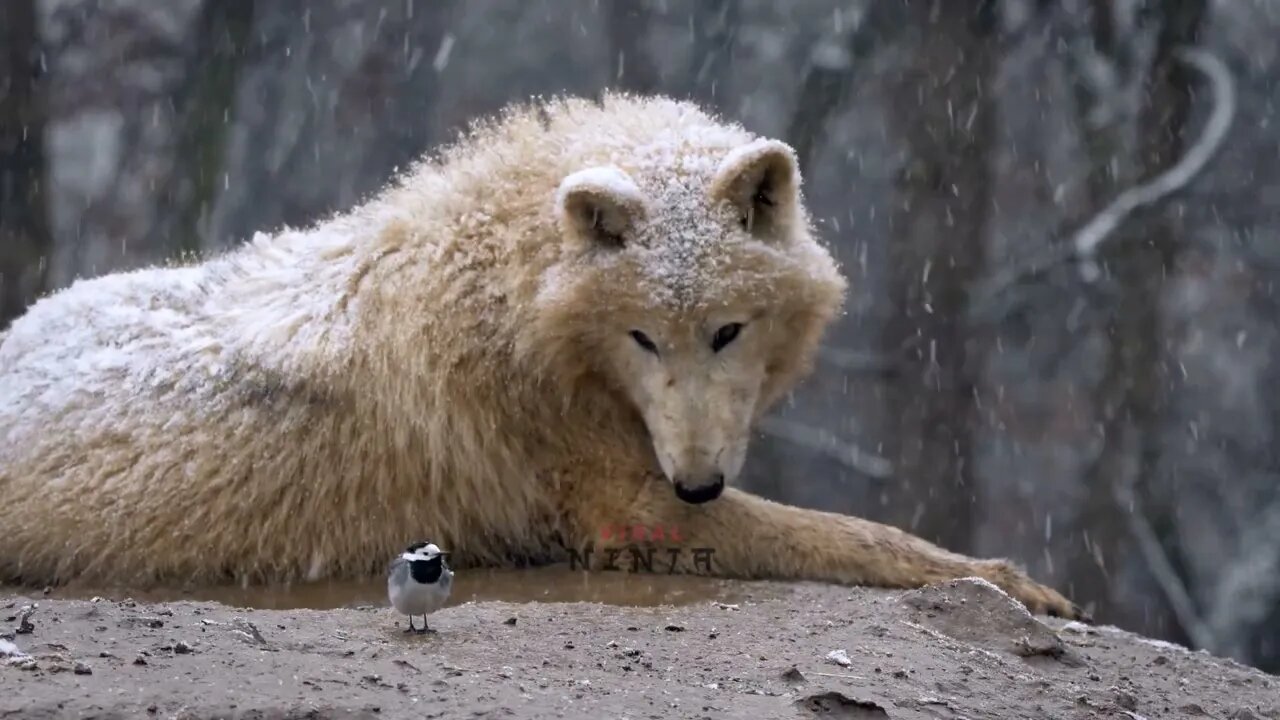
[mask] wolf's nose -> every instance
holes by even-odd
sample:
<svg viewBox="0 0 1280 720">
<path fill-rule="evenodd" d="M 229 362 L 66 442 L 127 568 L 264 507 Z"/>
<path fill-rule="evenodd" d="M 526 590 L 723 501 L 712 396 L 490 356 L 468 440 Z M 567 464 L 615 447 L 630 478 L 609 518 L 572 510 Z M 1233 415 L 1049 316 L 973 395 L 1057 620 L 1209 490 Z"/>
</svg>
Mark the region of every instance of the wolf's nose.
<svg viewBox="0 0 1280 720">
<path fill-rule="evenodd" d="M 694 483 L 684 478 L 675 479 L 674 486 L 677 497 L 683 501 L 692 504 L 701 504 L 718 498 L 722 493 L 725 483 L 723 474 L 718 472 L 713 474 L 700 483 Z"/>
</svg>

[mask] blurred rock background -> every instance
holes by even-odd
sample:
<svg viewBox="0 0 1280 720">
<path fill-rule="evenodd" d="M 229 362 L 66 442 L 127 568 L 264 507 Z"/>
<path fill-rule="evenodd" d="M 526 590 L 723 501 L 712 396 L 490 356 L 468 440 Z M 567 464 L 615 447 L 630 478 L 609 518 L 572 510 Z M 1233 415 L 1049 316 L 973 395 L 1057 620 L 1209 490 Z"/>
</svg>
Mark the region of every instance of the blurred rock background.
<svg viewBox="0 0 1280 720">
<path fill-rule="evenodd" d="M 765 422 L 748 463 L 748 486 L 774 499 L 892 522 L 961 552 L 1010 557 L 1093 609 L 1098 619 L 1280 671 L 1280 413 L 1276 283 L 1280 278 L 1279 4 L 1265 0 L 811 0 L 800 4 L 753 0 L 471 0 L 318 0 L 304 4 L 202 0 L 7 0 L 0 4 L 0 329 L 38 297 L 83 277 L 232 248 L 259 230 L 303 224 L 358 203 L 414 157 L 451 138 L 470 118 L 535 94 L 593 94 L 610 87 L 691 97 L 758 132 L 784 138 L 799 150 L 811 209 L 853 284 L 847 314 L 830 336 L 814 377 Z M 1052 262 L 992 299 L 991 283 L 1065 242 L 1121 192 L 1170 168 L 1198 141 L 1215 106 L 1207 77 L 1173 58 L 1183 44 L 1209 51 L 1229 68 L 1235 100 L 1229 134 L 1209 163 L 1177 194 L 1129 217 L 1099 246 L 1100 278 L 1085 283 L 1076 262 Z"/>
</svg>

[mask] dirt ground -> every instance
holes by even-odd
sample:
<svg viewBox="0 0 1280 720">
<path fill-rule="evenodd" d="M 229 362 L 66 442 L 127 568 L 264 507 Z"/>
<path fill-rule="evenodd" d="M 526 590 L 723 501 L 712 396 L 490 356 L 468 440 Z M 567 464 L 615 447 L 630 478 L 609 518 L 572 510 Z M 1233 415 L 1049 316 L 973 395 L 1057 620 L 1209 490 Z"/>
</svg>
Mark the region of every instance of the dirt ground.
<svg viewBox="0 0 1280 720">
<path fill-rule="evenodd" d="M 593 591 L 565 576 L 513 575 L 495 592 L 459 587 L 455 604 L 430 617 L 433 634 L 405 634 L 406 620 L 384 605 L 376 583 L 317 602 L 350 606 L 308 610 L 277 601 L 281 609 L 238 609 L 233 591 L 223 600 L 64 599 L 52 593 L 0 590 L 0 718 L 754 718 L 1183 718 L 1280 719 L 1280 679 L 1247 667 L 1109 628 L 1032 618 L 1000 591 L 981 581 L 961 580 L 908 593 L 815 584 L 731 583 L 665 586 L 645 597 L 642 579 L 594 581 Z M 534 603 L 501 600 L 505 586 L 508 595 L 539 598 Z M 576 596 L 598 602 L 558 602 Z"/>
</svg>

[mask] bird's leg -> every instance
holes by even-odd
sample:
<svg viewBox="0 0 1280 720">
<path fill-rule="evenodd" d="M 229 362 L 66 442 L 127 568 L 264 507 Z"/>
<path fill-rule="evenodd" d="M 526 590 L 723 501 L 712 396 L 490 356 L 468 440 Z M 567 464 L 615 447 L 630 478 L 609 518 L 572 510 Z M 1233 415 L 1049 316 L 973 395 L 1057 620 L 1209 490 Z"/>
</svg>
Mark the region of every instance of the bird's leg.
<svg viewBox="0 0 1280 720">
<path fill-rule="evenodd" d="M 413 620 L 413 616 L 409 614 L 408 618 L 409 626 L 405 633 L 415 632 L 416 628 L 414 627 Z"/>
<path fill-rule="evenodd" d="M 428 627 L 427 621 L 427 617 L 428 616 L 424 615 L 424 623 L 422 629 L 419 631 L 422 633 L 433 633 L 436 632 Z"/>
</svg>

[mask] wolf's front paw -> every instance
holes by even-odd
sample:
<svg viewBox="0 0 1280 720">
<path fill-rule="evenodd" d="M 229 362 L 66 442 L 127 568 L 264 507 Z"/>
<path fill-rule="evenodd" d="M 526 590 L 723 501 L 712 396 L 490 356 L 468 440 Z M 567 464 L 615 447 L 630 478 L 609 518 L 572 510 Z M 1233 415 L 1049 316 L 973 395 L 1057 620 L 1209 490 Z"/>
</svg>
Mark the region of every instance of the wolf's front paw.
<svg viewBox="0 0 1280 720">
<path fill-rule="evenodd" d="M 1034 614 L 1053 616 L 1088 623 L 1093 622 L 1090 614 L 1053 589 L 1034 581 L 1023 572 L 1006 561 L 991 561 L 987 565 L 985 577 L 1014 598 L 1021 602 Z"/>
</svg>

